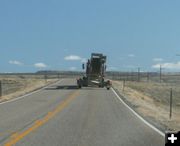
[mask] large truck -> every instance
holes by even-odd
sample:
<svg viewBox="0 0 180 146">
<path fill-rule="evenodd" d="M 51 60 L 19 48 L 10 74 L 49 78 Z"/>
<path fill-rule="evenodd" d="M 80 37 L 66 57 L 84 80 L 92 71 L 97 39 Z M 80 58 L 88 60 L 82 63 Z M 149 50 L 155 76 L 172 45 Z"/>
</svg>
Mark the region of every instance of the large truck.
<svg viewBox="0 0 180 146">
<path fill-rule="evenodd" d="M 105 81 L 104 76 L 105 78 L 106 62 L 106 56 L 102 55 L 104 54 L 96 53 L 92 53 L 91 56 L 91 58 L 87 60 L 86 66 L 84 63 L 82 66 L 83 69 L 86 69 L 85 75 L 81 78 L 77 79 L 77 84 L 79 88 L 83 87 L 83 86 L 87 87 L 88 86 L 92 86 L 105 87 L 109 90 L 111 86 L 111 84 L 110 80 Z"/>
</svg>

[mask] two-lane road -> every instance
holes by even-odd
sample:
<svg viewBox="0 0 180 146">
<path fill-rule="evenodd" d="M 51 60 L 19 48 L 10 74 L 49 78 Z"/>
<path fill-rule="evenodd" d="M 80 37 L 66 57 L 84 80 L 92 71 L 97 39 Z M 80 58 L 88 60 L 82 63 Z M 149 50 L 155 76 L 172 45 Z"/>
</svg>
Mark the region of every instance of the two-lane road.
<svg viewBox="0 0 180 146">
<path fill-rule="evenodd" d="M 125 106 L 118 99 L 112 91 L 101 88 L 91 88 L 91 87 L 80 89 L 76 89 L 75 84 L 75 80 L 71 79 L 64 79 L 57 84 L 26 97 L 18 100 L 6 103 L 0 105 L 0 145 L 4 145 L 8 146 L 12 145 L 19 146 L 164 146 L 164 137 L 155 131 L 140 120 Z"/>
</svg>

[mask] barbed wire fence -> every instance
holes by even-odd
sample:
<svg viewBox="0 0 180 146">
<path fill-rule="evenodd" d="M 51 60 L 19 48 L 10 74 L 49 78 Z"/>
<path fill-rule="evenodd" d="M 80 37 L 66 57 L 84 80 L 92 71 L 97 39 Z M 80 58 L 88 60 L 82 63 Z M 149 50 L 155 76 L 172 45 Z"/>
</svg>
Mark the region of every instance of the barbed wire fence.
<svg viewBox="0 0 180 146">
<path fill-rule="evenodd" d="M 24 73 L 10 74 L 0 74 L 0 98 L 5 95 L 7 95 L 15 92 L 20 90 L 26 86 L 28 86 L 25 84 L 29 84 L 25 81 L 29 79 L 42 80 L 43 82 L 43 79 L 45 84 L 49 83 L 47 81 L 51 79 L 55 79 L 59 80 L 63 78 L 73 78 L 75 79 L 83 76 L 85 74 L 81 72 L 62 72 L 52 73 L 44 72 L 42 73 L 36 74 L 32 73 L 22 74 Z"/>
<path fill-rule="evenodd" d="M 107 76 L 107 78 L 114 80 L 123 80 L 121 81 L 125 80 L 128 81 L 145 82 L 149 82 L 154 81 L 152 82 L 167 83 L 180 83 L 180 73 L 163 73 L 159 74 L 158 72 L 139 72 L 141 73 L 135 72 L 110 72 L 106 74 Z"/>
<path fill-rule="evenodd" d="M 180 73 L 169 73 L 161 72 L 161 76 L 159 72 L 141 72 L 139 67 L 139 69 L 135 72 L 131 71 L 132 72 L 107 72 L 106 74 L 106 78 L 114 80 L 117 80 L 125 82 L 125 81 L 138 82 L 145 82 L 149 83 L 153 82 L 156 83 L 160 83 L 159 86 L 166 84 L 166 85 L 171 86 L 174 88 L 177 86 L 180 86 Z M 0 75 L 1 78 L 0 83 L 0 97 L 14 92 L 22 88 L 23 88 L 24 85 L 17 82 L 14 82 L 10 80 L 8 81 L 7 79 L 6 81 L 2 79 L 3 77 L 6 78 L 20 78 L 21 80 L 32 79 L 43 79 L 46 81 L 49 79 L 54 79 L 69 78 L 73 78 L 75 79 L 83 76 L 85 74 L 82 72 L 72 72 L 68 73 L 66 72 L 62 73 L 58 72 L 59 73 L 49 74 L 50 73 L 43 74 L 45 73 L 39 74 L 24 74 Z"/>
</svg>

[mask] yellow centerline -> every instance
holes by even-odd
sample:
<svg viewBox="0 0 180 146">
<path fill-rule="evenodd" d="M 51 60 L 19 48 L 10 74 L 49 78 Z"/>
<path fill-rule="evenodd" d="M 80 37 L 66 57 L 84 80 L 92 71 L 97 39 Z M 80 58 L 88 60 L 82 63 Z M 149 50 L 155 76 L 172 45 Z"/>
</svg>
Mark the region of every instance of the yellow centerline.
<svg viewBox="0 0 180 146">
<path fill-rule="evenodd" d="M 38 128 L 46 123 L 58 113 L 62 111 L 73 99 L 73 97 L 74 99 L 77 95 L 78 97 L 79 91 L 75 91 L 77 92 L 74 92 L 69 96 L 62 102 L 52 111 L 48 112 L 47 115 L 40 120 L 35 121 L 33 125 L 29 128 L 21 133 L 17 132 L 11 136 L 11 138 L 8 142 L 3 145 L 6 146 L 10 146 L 14 145 L 19 141 L 32 132 Z"/>
</svg>

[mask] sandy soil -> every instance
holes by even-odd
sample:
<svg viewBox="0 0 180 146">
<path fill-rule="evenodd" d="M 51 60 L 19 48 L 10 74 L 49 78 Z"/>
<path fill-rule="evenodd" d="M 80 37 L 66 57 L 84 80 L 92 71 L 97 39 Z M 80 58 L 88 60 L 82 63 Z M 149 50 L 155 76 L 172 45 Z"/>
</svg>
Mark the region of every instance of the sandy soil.
<svg viewBox="0 0 180 146">
<path fill-rule="evenodd" d="M 8 78 L 4 79 L 4 78 L 0 80 L 4 82 L 5 82 L 3 86 L 4 86 L 3 88 L 4 92 L 3 96 L 0 97 L 0 102 L 6 101 L 19 96 L 29 93 L 33 91 L 41 88 L 47 85 L 57 81 L 57 79 L 49 79 L 46 81 L 43 79 L 21 79 L 17 78 L 17 79 Z"/>
<path fill-rule="evenodd" d="M 119 94 L 123 96 L 123 99 L 141 115 L 151 123 L 152 123 L 159 128 L 164 131 L 165 130 L 180 130 L 180 108 L 179 104 L 180 98 L 178 97 L 174 97 L 174 101 L 172 117 L 170 120 L 169 115 L 169 106 L 168 102 L 169 92 L 166 90 L 170 88 L 166 86 L 159 86 L 152 83 L 149 83 L 127 82 L 123 92 L 122 90 L 123 88 L 123 82 L 119 81 L 113 81 L 113 86 L 119 93 Z M 180 91 L 178 88 L 176 92 L 177 94 L 177 91 Z M 164 95 L 167 94 L 167 97 Z"/>
</svg>

